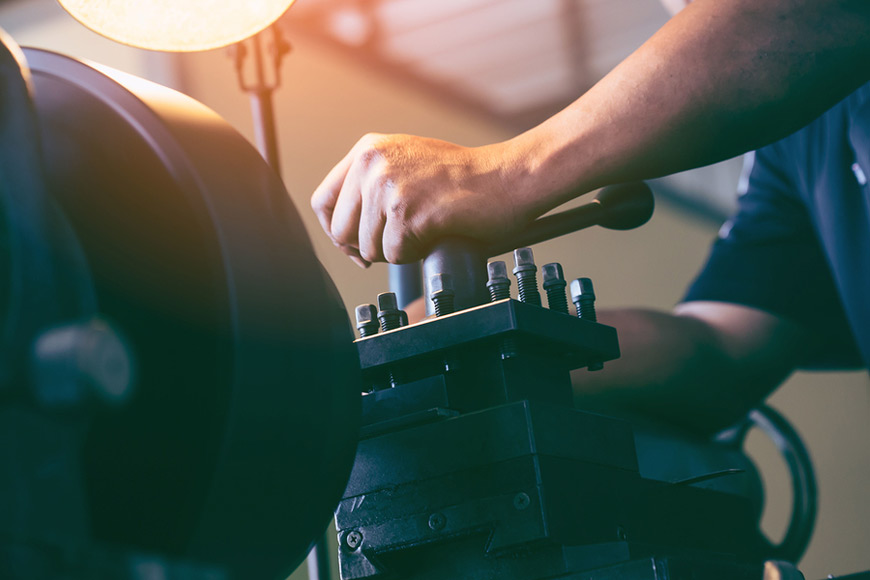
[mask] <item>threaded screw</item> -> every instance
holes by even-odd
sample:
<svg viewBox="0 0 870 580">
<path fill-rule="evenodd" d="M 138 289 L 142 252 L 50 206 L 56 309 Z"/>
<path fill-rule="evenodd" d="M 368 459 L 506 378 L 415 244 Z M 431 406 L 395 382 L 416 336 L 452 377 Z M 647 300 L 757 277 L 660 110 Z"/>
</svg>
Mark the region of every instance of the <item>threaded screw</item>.
<svg viewBox="0 0 870 580">
<path fill-rule="evenodd" d="M 548 305 L 551 310 L 563 313 L 568 314 L 568 306 L 566 293 L 565 291 L 567 284 L 564 278 L 562 266 L 558 263 L 550 263 L 543 266 L 542 271 L 543 283 L 543 287 L 547 295 Z"/>
<path fill-rule="evenodd" d="M 454 312 L 455 305 L 454 304 L 455 294 L 452 275 L 444 273 L 439 273 L 430 277 L 429 281 L 430 297 L 434 305 L 435 316 L 438 317 Z"/>
<path fill-rule="evenodd" d="M 526 247 L 514 250 L 514 258 L 516 267 L 512 270 L 517 279 L 518 289 L 518 294 L 520 301 L 538 306 L 542 306 L 540 294 L 537 287 L 537 281 L 536 274 L 537 270 L 531 248 Z"/>
<path fill-rule="evenodd" d="M 506 265 L 504 261 L 493 261 L 488 263 L 487 267 L 488 273 L 488 280 L 486 285 L 489 293 L 491 302 L 495 302 L 503 299 L 510 298 L 510 288 L 511 282 L 508 277 Z"/>
<path fill-rule="evenodd" d="M 594 305 L 595 301 L 595 297 L 593 285 L 591 279 L 587 278 L 578 278 L 571 282 L 571 290 L 572 300 L 577 310 L 577 315 L 580 319 L 596 322 L 597 318 Z"/>
<path fill-rule="evenodd" d="M 593 285 L 591 279 L 587 278 L 579 278 L 572 281 L 570 289 L 573 302 L 576 308 L 578 318 L 593 322 L 597 322 L 597 316 L 595 310 L 595 297 Z M 603 363 L 596 361 L 588 363 L 587 367 L 589 371 L 597 371 L 603 369 Z"/>
<path fill-rule="evenodd" d="M 356 321 L 356 327 L 359 332 L 360 338 L 363 338 L 377 334 L 379 327 L 379 322 L 377 316 L 377 310 L 373 304 L 363 304 L 356 307 L 355 311 Z"/>
<path fill-rule="evenodd" d="M 378 310 L 377 315 L 382 331 L 389 331 L 400 327 L 401 323 L 401 315 L 397 305 L 397 301 L 395 293 L 389 292 L 378 294 L 377 298 Z"/>
</svg>

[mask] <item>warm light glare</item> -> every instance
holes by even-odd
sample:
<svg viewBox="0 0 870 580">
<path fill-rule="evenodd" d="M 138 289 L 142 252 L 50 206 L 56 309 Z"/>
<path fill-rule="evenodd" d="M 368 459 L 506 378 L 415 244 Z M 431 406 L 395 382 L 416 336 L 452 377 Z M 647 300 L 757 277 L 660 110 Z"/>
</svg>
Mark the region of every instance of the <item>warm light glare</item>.
<svg viewBox="0 0 870 580">
<path fill-rule="evenodd" d="M 142 48 L 163 51 L 196 51 L 217 48 L 238 42 L 254 35 L 270 25 L 286 11 L 295 0 L 58 0 L 64 9 L 90 29 L 115 41 Z"/>
</svg>

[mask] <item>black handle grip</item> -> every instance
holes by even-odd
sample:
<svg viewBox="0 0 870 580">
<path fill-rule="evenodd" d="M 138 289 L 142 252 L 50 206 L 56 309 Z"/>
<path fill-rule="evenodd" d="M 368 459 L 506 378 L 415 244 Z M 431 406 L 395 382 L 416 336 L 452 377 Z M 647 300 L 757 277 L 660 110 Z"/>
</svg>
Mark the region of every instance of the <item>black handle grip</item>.
<svg viewBox="0 0 870 580">
<path fill-rule="evenodd" d="M 645 182 L 633 182 L 605 187 L 591 203 L 557 214 L 540 218 L 531 223 L 524 231 L 508 240 L 497 241 L 487 246 L 484 253 L 489 257 L 511 251 L 515 248 L 529 246 L 595 225 L 617 230 L 628 230 L 645 224 L 653 214 L 654 206 L 654 198 L 651 190 Z"/>
</svg>

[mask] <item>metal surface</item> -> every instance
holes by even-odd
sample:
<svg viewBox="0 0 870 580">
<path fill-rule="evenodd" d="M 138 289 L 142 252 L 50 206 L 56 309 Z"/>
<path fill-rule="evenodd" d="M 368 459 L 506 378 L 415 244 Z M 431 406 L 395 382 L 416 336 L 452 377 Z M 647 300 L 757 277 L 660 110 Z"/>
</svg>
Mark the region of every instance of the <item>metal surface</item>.
<svg viewBox="0 0 870 580">
<path fill-rule="evenodd" d="M 731 447 L 664 433 L 646 433 L 622 421 L 573 410 L 569 369 L 618 356 L 615 329 L 515 300 L 503 300 L 356 341 L 366 383 L 375 389 L 363 398 L 363 436 L 345 496 L 336 513 L 342 575 L 345 580 L 385 576 L 417 580 L 443 578 L 526 580 L 549 578 L 760 579 L 760 561 L 767 544 L 758 530 L 760 511 L 758 476 L 747 459 Z M 499 356 L 506 337 L 516 340 L 511 358 Z M 400 373 L 404 380 L 385 389 L 388 373 Z"/>
<path fill-rule="evenodd" d="M 100 410 L 88 422 L 80 457 L 93 541 L 169 558 L 206 562 L 240 578 L 280 578 L 300 563 L 327 523 L 352 463 L 359 413 L 359 377 L 350 326 L 336 291 L 318 263 L 300 221 L 278 179 L 249 144 L 215 114 L 182 95 L 144 81 L 92 67 L 59 55 L 28 49 L 48 189 L 57 200 L 85 254 L 94 283 L 99 311 L 124 331 L 139 362 L 139 387 L 123 408 Z"/>
</svg>

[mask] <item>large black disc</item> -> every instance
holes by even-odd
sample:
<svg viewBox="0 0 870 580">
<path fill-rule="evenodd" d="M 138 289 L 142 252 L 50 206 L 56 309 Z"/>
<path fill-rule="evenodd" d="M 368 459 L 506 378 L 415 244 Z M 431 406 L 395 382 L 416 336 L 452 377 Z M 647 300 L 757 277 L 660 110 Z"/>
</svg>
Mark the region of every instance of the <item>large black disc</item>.
<svg viewBox="0 0 870 580">
<path fill-rule="evenodd" d="M 352 332 L 338 294 L 316 258 L 302 224 L 280 181 L 246 140 L 209 109 L 169 89 L 48 52 L 27 49 L 50 193 L 58 200 L 84 250 L 94 281 L 99 311 L 128 337 L 137 360 L 138 384 L 133 396 L 122 408 L 100 410 L 88 431 L 84 453 L 93 535 L 100 542 L 226 566 L 241 578 L 280 578 L 296 566 L 325 527 L 345 485 L 354 455 L 359 411 L 358 362 L 352 344 Z"/>
</svg>

